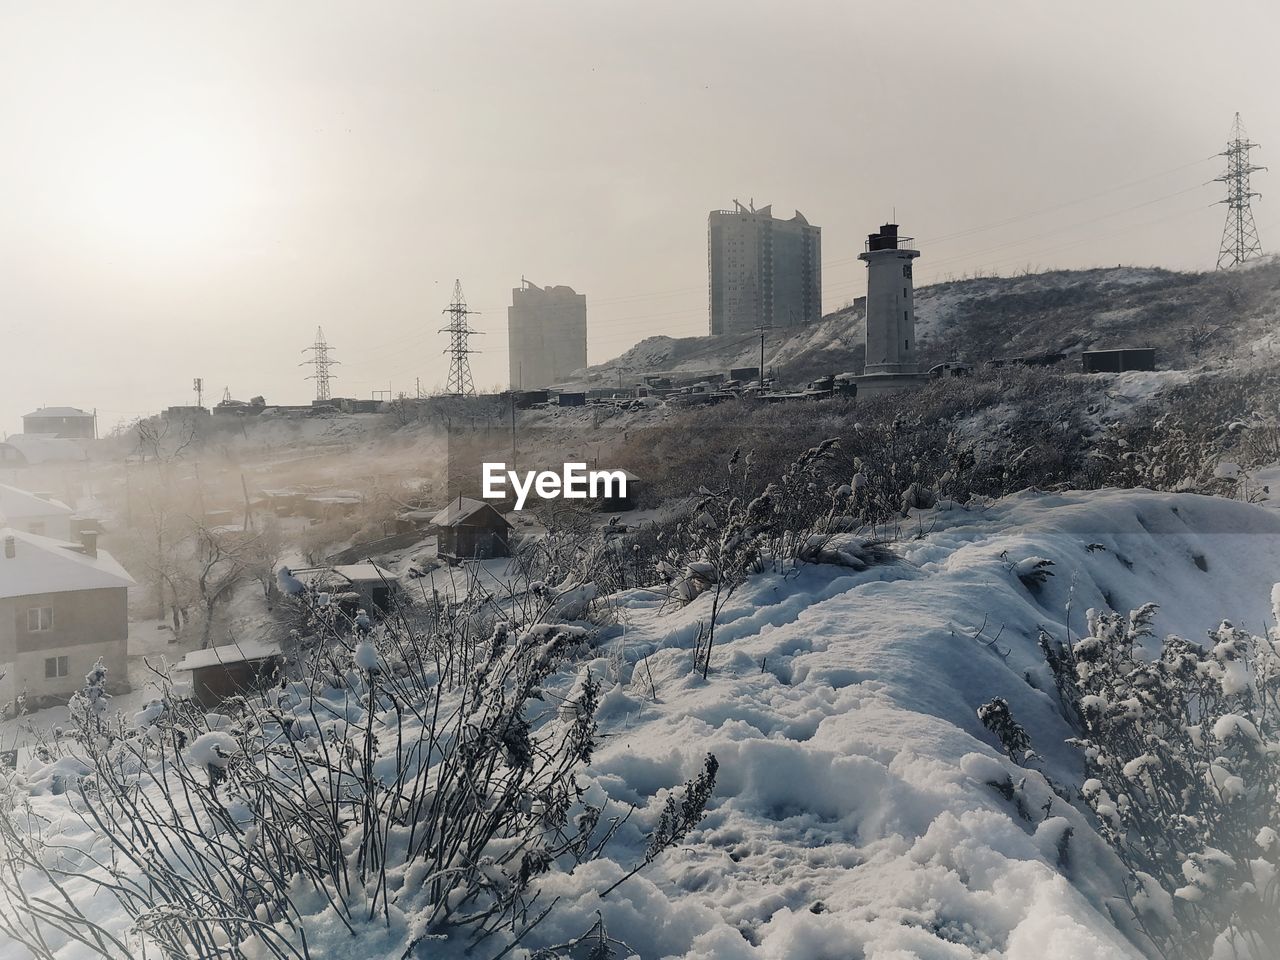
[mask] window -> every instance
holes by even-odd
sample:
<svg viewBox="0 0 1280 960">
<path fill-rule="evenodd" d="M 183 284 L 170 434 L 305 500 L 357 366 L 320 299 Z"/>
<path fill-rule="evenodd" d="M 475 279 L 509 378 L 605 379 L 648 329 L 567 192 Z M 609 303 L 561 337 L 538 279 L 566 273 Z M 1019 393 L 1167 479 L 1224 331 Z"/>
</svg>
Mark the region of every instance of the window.
<svg viewBox="0 0 1280 960">
<path fill-rule="evenodd" d="M 27 632 L 48 632 L 53 630 L 53 607 L 40 607 L 38 608 L 29 608 L 27 612 Z"/>
<path fill-rule="evenodd" d="M 69 660 L 67 656 L 45 658 L 45 675 L 46 679 L 55 679 L 67 677 L 69 674 Z"/>
<path fill-rule="evenodd" d="M 911 278 L 912 274 L 912 267 L 910 263 L 907 264 L 902 267 L 902 274 L 904 278 Z"/>
</svg>

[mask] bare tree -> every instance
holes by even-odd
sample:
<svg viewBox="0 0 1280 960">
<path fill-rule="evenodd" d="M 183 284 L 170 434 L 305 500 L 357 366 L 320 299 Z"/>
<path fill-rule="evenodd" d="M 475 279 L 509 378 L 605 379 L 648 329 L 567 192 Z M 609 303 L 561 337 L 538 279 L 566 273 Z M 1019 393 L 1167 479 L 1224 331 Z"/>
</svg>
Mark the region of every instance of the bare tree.
<svg viewBox="0 0 1280 960">
<path fill-rule="evenodd" d="M 202 608 L 203 620 L 201 642 L 201 649 L 209 647 L 217 610 L 228 600 L 250 571 L 252 553 L 251 549 L 258 537 L 242 539 L 232 537 L 200 524 L 196 532 L 198 543 L 195 582 Z"/>
</svg>

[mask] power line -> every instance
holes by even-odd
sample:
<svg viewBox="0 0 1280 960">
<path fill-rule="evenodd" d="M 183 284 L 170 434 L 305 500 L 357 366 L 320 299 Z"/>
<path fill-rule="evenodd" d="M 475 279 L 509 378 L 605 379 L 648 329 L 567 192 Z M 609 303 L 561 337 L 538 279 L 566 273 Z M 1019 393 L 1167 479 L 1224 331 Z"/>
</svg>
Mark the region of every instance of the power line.
<svg viewBox="0 0 1280 960">
<path fill-rule="evenodd" d="M 1213 181 L 1227 184 L 1227 198 L 1222 201 L 1228 208 L 1217 264 L 1218 270 L 1262 257 L 1262 250 L 1251 207 L 1251 199 L 1262 195 L 1251 190 L 1251 174 L 1267 168 L 1250 162 L 1250 150 L 1260 145 L 1247 139 L 1239 112 L 1234 117 L 1231 137 L 1226 150 L 1218 156 L 1227 157 L 1227 171 Z"/>
<path fill-rule="evenodd" d="M 450 355 L 450 368 L 445 392 L 450 395 L 461 396 L 474 396 L 476 392 L 467 354 L 479 352 L 469 348 L 469 336 L 483 332 L 471 329 L 467 319 L 469 315 L 478 312 L 467 309 L 459 278 L 455 283 L 452 303 L 441 312 L 449 316 L 449 324 L 438 331 L 450 333 L 450 345 L 444 352 Z"/>
<path fill-rule="evenodd" d="M 1202 206 L 1185 209 L 1136 224 L 1132 224 L 1101 234 L 1088 236 L 1052 246 L 1032 253 L 1030 257 L 1043 257 L 1087 243 L 1096 244 L 1120 235 L 1144 229 L 1172 220 L 1203 212 L 1206 208 Z M 1020 253 L 1010 257 L 1006 257 L 984 264 L 987 269 L 999 269 L 1007 265 L 1021 261 L 1026 262 L 1028 254 Z M 948 282 L 943 272 L 932 273 L 926 285 Z"/>
</svg>

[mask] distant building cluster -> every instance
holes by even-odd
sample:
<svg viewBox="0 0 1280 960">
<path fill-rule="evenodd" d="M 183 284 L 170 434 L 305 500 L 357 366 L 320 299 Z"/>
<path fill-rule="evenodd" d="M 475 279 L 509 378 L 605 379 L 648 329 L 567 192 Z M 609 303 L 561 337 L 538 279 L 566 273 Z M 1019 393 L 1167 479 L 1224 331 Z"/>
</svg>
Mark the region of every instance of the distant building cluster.
<svg viewBox="0 0 1280 960">
<path fill-rule="evenodd" d="M 709 330 L 710 335 L 748 333 L 762 328 L 785 329 L 820 320 L 822 312 L 821 228 L 809 223 L 799 211 L 788 221 L 773 217 L 770 205 L 759 209 L 735 201 L 733 210 L 711 211 L 708 222 Z"/>
<path fill-rule="evenodd" d="M 96 413 L 84 411 L 73 407 L 43 407 L 23 416 L 23 433 L 5 436 L 0 442 L 0 468 L 21 468 L 49 463 L 72 463 L 85 461 L 88 457 L 86 445 L 96 438 Z"/>
</svg>

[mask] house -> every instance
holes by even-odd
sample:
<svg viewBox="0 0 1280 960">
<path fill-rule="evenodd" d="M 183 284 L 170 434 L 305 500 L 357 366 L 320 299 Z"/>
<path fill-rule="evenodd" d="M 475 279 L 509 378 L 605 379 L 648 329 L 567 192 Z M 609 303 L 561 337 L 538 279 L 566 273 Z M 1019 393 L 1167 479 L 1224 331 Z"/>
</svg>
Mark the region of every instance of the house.
<svg viewBox="0 0 1280 960">
<path fill-rule="evenodd" d="M 205 709 L 215 709 L 228 699 L 257 692 L 277 681 L 284 662 L 282 652 L 278 644 L 267 642 L 244 642 L 212 647 L 188 653 L 174 668 L 175 672 L 189 673 L 193 696 Z"/>
<path fill-rule="evenodd" d="M 307 492 L 294 489 L 281 488 L 279 489 L 264 489 L 251 501 L 253 508 L 264 510 L 272 513 L 278 517 L 293 517 L 303 513 Z"/>
<path fill-rule="evenodd" d="M 79 533 L 74 521 L 74 512 L 70 507 L 46 494 L 31 493 L 16 487 L 0 484 L 0 524 L 25 532 L 69 542 Z"/>
<path fill-rule="evenodd" d="M 71 407 L 44 407 L 23 416 L 23 433 L 42 435 L 66 439 L 94 439 L 96 435 L 96 414 Z"/>
<path fill-rule="evenodd" d="M 944 378 L 965 377 L 971 375 L 972 369 L 970 365 L 959 361 L 950 361 L 934 365 L 928 371 L 931 378 L 937 379 Z"/>
<path fill-rule="evenodd" d="M 436 528 L 438 540 L 437 555 L 453 563 L 464 560 L 510 556 L 510 533 L 513 526 L 489 503 L 460 496 L 433 517 L 431 523 Z"/>
<path fill-rule="evenodd" d="M 330 568 L 329 583 L 334 587 L 340 588 L 342 593 L 358 595 L 358 607 L 371 614 L 384 614 L 390 611 L 397 590 L 398 582 L 395 574 L 371 561 L 365 561 L 360 563 L 336 565 Z"/>
<path fill-rule="evenodd" d="M 357 514 L 363 503 L 363 499 L 357 492 L 343 491 L 335 491 L 327 493 L 311 495 L 304 497 L 300 513 L 316 522 L 348 518 Z"/>
<path fill-rule="evenodd" d="M 85 531 L 78 543 L 41 536 L 11 527 L 0 528 L 0 674 L 0 704 L 24 692 L 36 704 L 64 701 L 84 684 L 84 678 L 100 658 L 109 671 L 109 685 L 119 688 L 126 685 L 128 626 L 127 590 L 135 581 L 107 552 L 98 550 L 96 533 Z"/>
<path fill-rule="evenodd" d="M 374 616 L 384 615 L 392 610 L 399 588 L 399 584 L 395 573 L 368 560 L 362 562 L 321 567 L 292 569 L 290 573 L 306 582 L 318 593 L 328 594 L 330 602 L 336 604 L 345 616 L 353 619 L 360 609 Z"/>
</svg>

